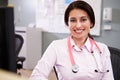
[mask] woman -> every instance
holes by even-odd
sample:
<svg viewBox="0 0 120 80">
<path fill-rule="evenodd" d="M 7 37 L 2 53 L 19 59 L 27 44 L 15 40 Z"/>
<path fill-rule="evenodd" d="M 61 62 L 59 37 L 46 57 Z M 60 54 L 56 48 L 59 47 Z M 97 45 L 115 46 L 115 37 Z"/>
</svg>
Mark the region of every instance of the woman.
<svg viewBox="0 0 120 80">
<path fill-rule="evenodd" d="M 64 20 L 66 25 L 69 27 L 70 32 L 70 36 L 64 39 L 58 40 L 53 41 L 46 50 L 40 61 L 38 63 L 33 71 L 32 75 L 31 75 L 30 79 L 35 80 L 48 80 L 48 77 L 50 73 L 53 68 L 54 65 L 57 69 L 59 80 L 114 80 L 110 57 L 110 53 L 106 45 L 102 43 L 98 42 L 96 42 L 88 36 L 91 28 L 94 27 L 95 21 L 94 13 L 93 10 L 89 4 L 83 1 L 79 0 L 80 1 L 75 1 L 70 4 L 67 8 L 65 12 Z"/>
</svg>

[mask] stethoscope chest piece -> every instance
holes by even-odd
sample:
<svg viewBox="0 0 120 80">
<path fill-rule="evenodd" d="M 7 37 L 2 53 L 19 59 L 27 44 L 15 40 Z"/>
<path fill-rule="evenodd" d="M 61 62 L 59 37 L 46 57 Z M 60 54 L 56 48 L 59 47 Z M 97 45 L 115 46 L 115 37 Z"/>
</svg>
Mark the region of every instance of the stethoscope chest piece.
<svg viewBox="0 0 120 80">
<path fill-rule="evenodd" d="M 73 73 L 77 73 L 79 70 L 79 66 L 75 64 L 72 66 L 72 71 Z"/>
</svg>

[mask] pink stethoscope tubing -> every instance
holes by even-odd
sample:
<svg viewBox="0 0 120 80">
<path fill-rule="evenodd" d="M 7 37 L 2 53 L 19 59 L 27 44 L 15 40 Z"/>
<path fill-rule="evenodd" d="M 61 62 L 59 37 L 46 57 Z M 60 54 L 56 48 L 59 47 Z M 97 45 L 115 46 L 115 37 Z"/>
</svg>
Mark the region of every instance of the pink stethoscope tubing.
<svg viewBox="0 0 120 80">
<path fill-rule="evenodd" d="M 72 46 L 70 41 L 70 37 L 68 37 L 67 45 L 68 44 L 68 52 L 69 52 L 69 57 L 70 57 L 71 63 L 73 67 L 75 66 L 75 70 L 78 70 L 78 69 L 76 69 L 77 66 L 79 68 L 79 66 L 78 65 L 76 65 L 75 61 L 74 61 L 73 54 L 72 54 Z M 95 45 L 96 47 L 97 48 L 100 54 L 102 53 L 98 45 L 95 42 L 93 39 L 89 38 L 91 45 L 90 51 L 93 55 L 94 56 L 94 54 L 93 54 L 93 45 Z M 95 69 L 95 72 L 105 73 L 105 72 L 109 72 L 109 70 L 106 70 L 106 71 L 100 71 L 99 69 L 97 70 Z M 77 71 L 73 72 L 76 73 Z M 96 59 L 95 59 L 96 62 Z M 96 64 L 98 64 L 96 63 Z M 95 58 L 95 57 L 94 57 Z M 99 71 L 98 71 L 99 70 Z"/>
<path fill-rule="evenodd" d="M 72 48 L 70 40 L 70 37 L 68 37 L 68 50 L 71 62 L 72 65 L 76 64 L 75 63 L 72 53 Z M 95 41 L 90 38 L 89 38 L 91 45 L 90 52 L 93 53 L 93 49 L 92 51 L 93 47 L 93 43 L 97 48 L 98 50 L 101 54 L 101 51 L 99 47 L 95 42 Z"/>
<path fill-rule="evenodd" d="M 75 63 L 72 53 L 72 48 L 70 40 L 70 37 L 68 37 L 68 49 L 69 55 L 71 62 L 72 65 L 76 64 Z"/>
</svg>

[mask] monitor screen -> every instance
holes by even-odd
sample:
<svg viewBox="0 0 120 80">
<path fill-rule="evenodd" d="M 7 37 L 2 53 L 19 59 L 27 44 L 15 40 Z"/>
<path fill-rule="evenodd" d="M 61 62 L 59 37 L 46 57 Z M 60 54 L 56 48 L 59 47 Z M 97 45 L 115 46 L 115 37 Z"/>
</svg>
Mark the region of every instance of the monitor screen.
<svg viewBox="0 0 120 80">
<path fill-rule="evenodd" d="M 14 15 L 13 8 L 11 7 L 0 7 L 0 69 L 8 70 L 9 71 L 16 72 L 16 61 L 15 46 L 15 41 L 14 26 Z"/>
</svg>

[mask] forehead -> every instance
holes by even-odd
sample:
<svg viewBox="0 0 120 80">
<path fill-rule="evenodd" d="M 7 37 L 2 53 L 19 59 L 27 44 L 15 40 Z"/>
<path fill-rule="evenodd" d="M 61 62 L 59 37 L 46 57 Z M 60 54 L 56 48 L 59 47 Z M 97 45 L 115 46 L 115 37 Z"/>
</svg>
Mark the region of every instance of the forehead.
<svg viewBox="0 0 120 80">
<path fill-rule="evenodd" d="M 74 9 L 70 11 L 69 16 L 70 17 L 79 17 L 84 16 L 88 16 L 87 12 L 85 10 L 79 9 Z"/>
</svg>

